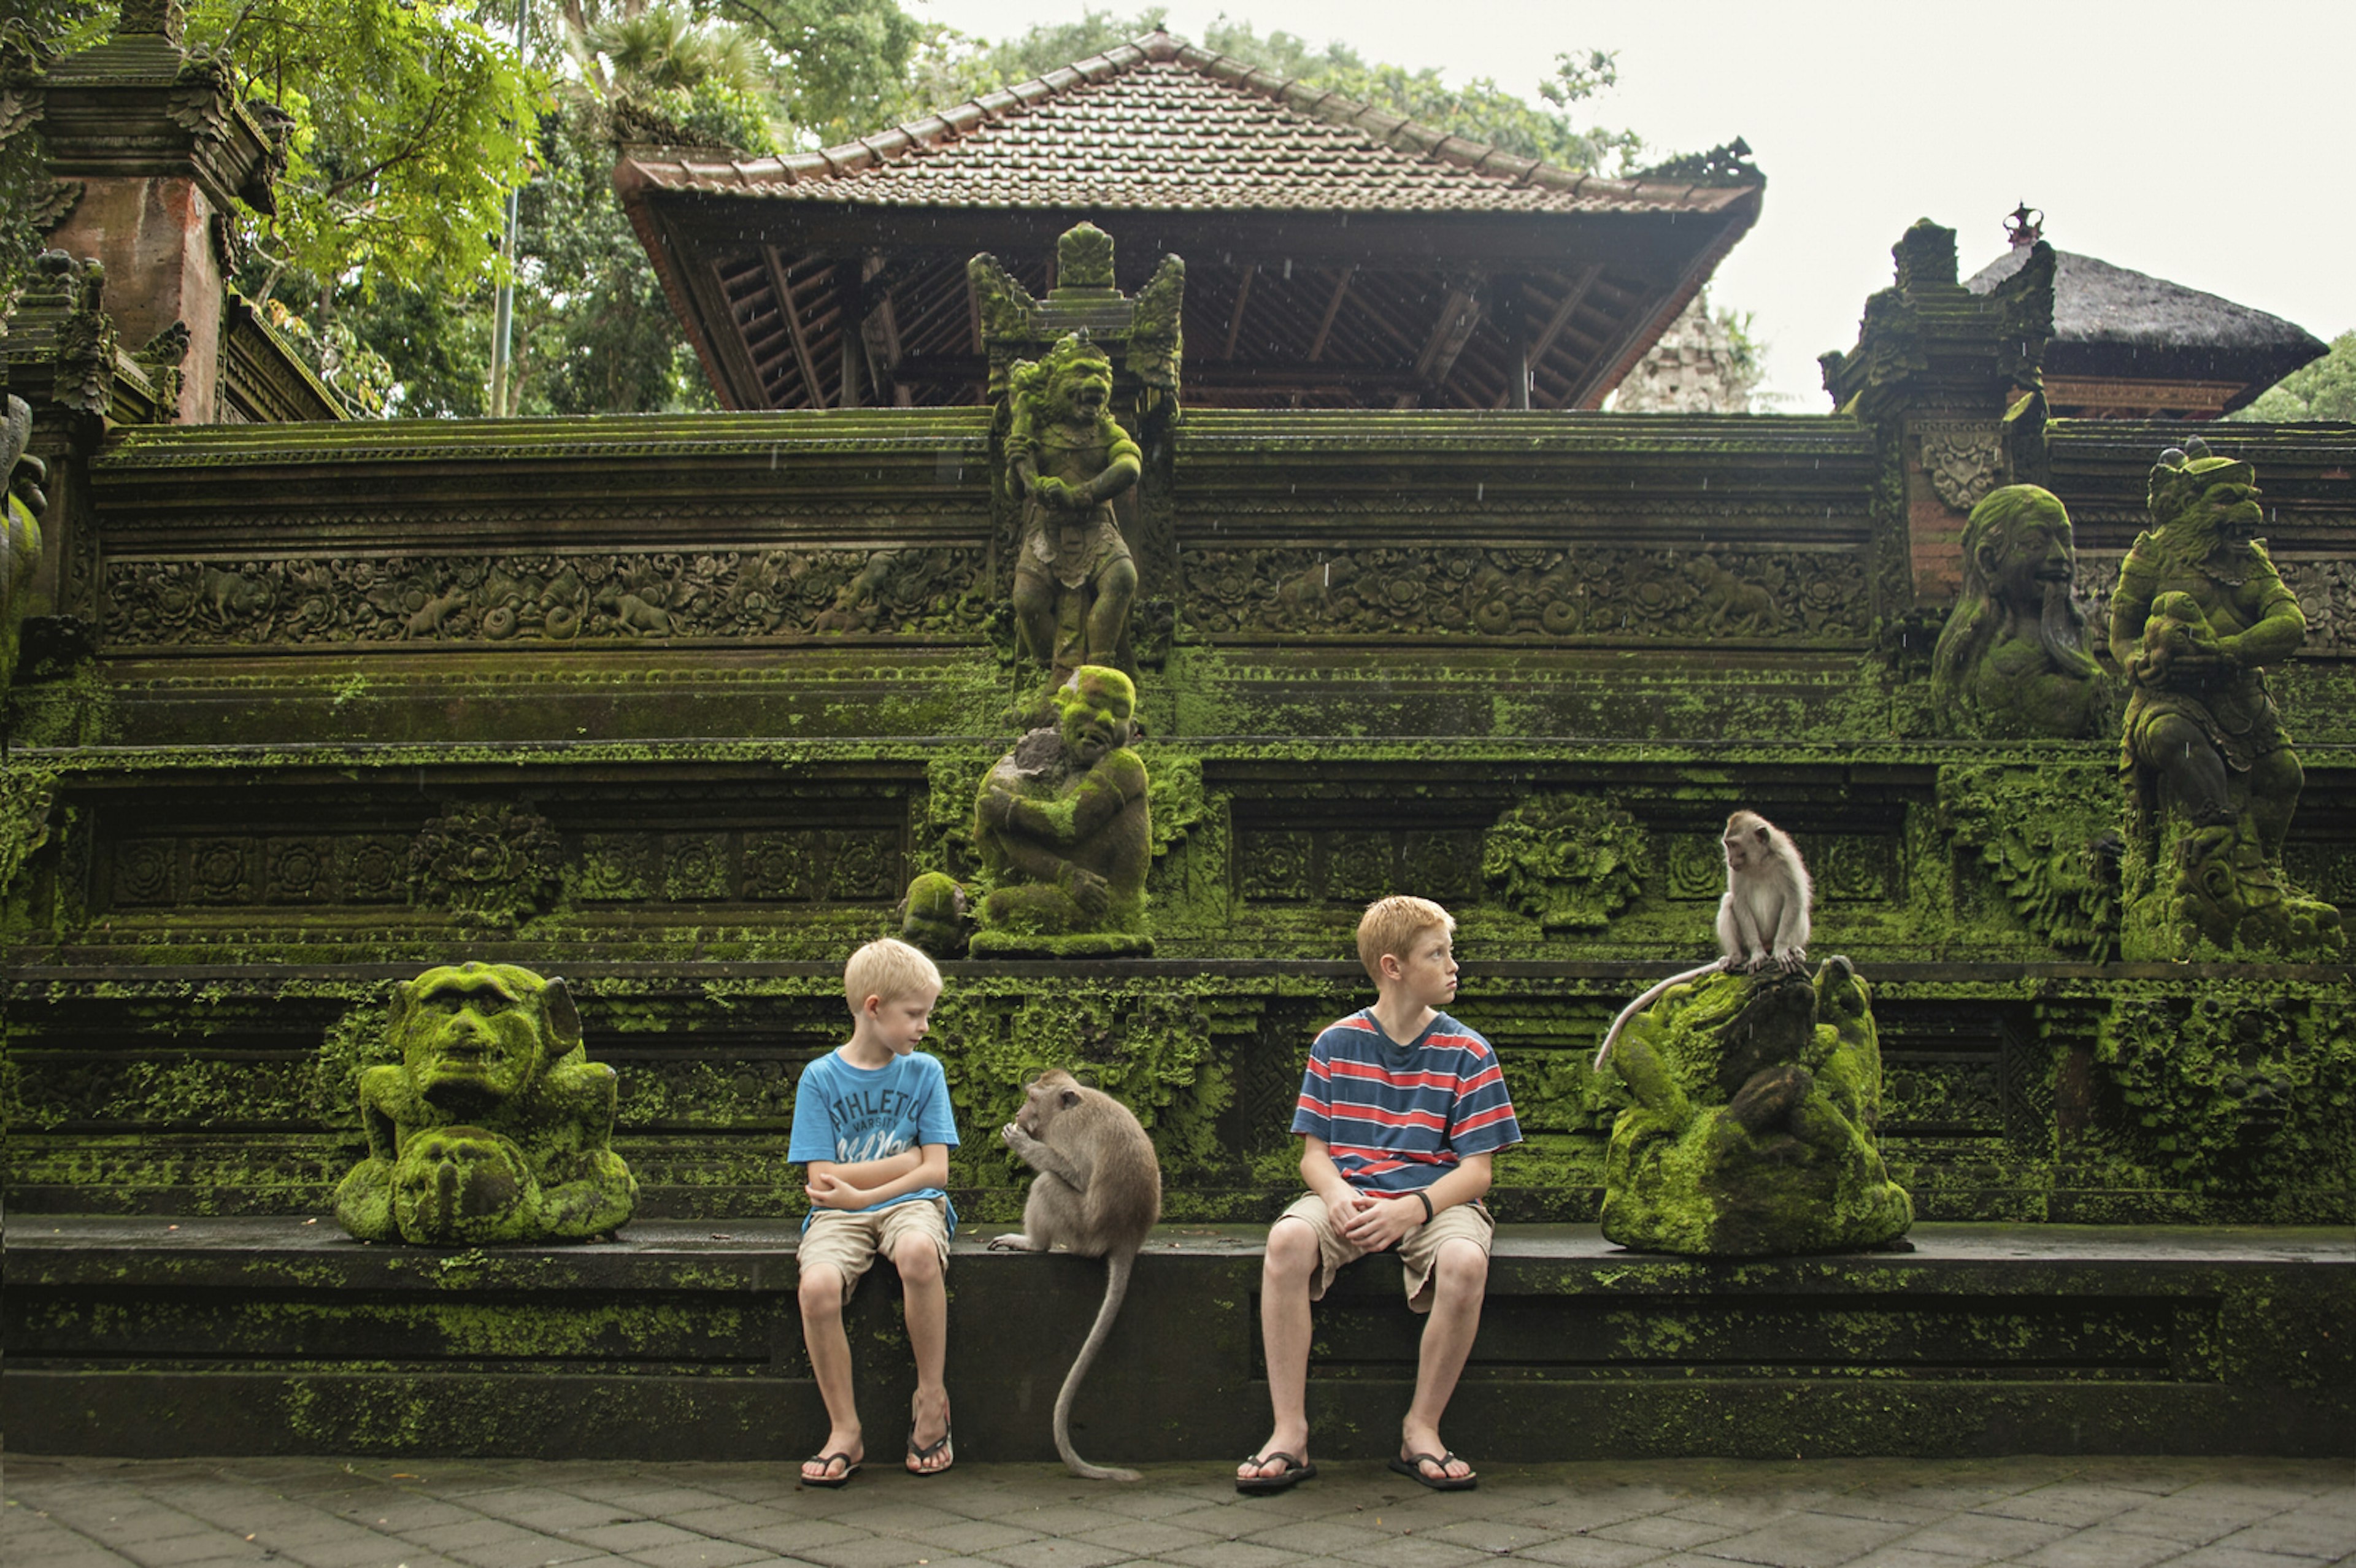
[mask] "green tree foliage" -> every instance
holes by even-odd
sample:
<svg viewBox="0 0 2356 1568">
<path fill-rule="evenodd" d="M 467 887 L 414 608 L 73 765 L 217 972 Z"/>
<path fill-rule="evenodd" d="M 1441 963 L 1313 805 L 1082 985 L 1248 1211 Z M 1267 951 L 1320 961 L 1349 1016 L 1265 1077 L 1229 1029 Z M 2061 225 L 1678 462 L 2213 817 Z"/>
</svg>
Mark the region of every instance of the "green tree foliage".
<svg viewBox="0 0 2356 1568">
<path fill-rule="evenodd" d="M 2356 329 L 2335 337 L 2327 355 L 2295 371 L 2229 418 L 2243 421 L 2315 421 L 2356 424 Z"/>
</svg>

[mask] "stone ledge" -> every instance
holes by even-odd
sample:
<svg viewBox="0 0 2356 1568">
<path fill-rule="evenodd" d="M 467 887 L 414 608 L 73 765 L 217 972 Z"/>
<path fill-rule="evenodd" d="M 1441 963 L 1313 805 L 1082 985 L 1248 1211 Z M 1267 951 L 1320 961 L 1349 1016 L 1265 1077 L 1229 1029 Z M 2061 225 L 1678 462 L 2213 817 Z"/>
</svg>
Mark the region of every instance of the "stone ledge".
<svg viewBox="0 0 2356 1568">
<path fill-rule="evenodd" d="M 1711 1263 L 1621 1252 L 1587 1226 L 1510 1226 L 1500 1234 L 1482 1337 L 1451 1411 L 1451 1434 L 1487 1459 L 1537 1460 L 1607 1456 L 2108 1452 L 2356 1454 L 2356 1232 L 2346 1228 L 2206 1230 L 1922 1225 L 1914 1253 Z M 646 1221 L 605 1245 L 453 1252 L 360 1246 L 323 1221 L 57 1218 L 14 1227 L 0 1416 L 18 1451 L 151 1455 L 286 1452 L 781 1458 L 801 1452 L 822 1418 L 798 1335 L 791 1223 Z M 1267 1421 L 1256 1321 L 1260 1227 L 1163 1226 L 1141 1260 L 1130 1303 L 1076 1409 L 1076 1441 L 1098 1460 L 1210 1459 L 1246 1451 Z M 1095 1263 L 990 1253 L 969 1231 L 953 1259 L 950 1368 L 962 1454 L 1013 1462 L 1052 1458 L 1046 1412 L 1101 1291 Z M 1412 1384 L 1418 1324 L 1402 1307 L 1396 1274 L 1380 1261 L 1345 1273 L 1319 1311 L 1312 1402 L 1320 1454 L 1365 1457 L 1382 1452 Z M 854 1299 L 851 1328 L 873 1445 L 894 1441 L 912 1381 L 887 1271 Z"/>
</svg>

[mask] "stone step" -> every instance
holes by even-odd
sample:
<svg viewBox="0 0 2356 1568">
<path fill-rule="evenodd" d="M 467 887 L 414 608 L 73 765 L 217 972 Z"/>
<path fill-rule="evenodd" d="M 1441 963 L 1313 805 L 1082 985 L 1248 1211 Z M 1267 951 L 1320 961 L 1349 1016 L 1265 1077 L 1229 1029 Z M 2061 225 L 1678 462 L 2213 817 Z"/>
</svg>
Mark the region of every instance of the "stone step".
<svg viewBox="0 0 2356 1568">
<path fill-rule="evenodd" d="M 2356 1232 L 2347 1228 L 2151 1228 L 1922 1224 L 1912 1253 L 1711 1262 L 1622 1252 L 1585 1226 L 1507 1226 L 1499 1232 L 1481 1336 L 1450 1413 L 1449 1431 L 1498 1462 L 1615 1456 L 2131 1452 L 2356 1456 Z M 640 1221 L 609 1244 L 455 1251 L 362 1246 L 323 1220 L 40 1216 L 11 1233 L 0 1417 L 16 1452 L 144 1456 L 284 1453 L 778 1459 L 805 1453 L 824 1419 L 802 1347 L 789 1222 Z M 1164 1225 L 1148 1243 L 1119 1322 L 1075 1407 L 1075 1444 L 1098 1462 L 1211 1459 L 1243 1454 L 1264 1436 L 1269 1412 L 1258 1325 L 1261 1228 Z M 1005 1462 L 1053 1459 L 1048 1413 L 1101 1295 L 1102 1266 L 1089 1260 L 990 1253 L 970 1227 L 952 1257 L 949 1372 L 961 1456 Z M 1419 1328 L 1387 1261 L 1348 1269 L 1318 1309 L 1310 1395 L 1318 1454 L 1378 1457 L 1391 1442 L 1414 1379 Z M 901 1439 L 913 1380 L 888 1264 L 855 1296 L 849 1328 L 872 1453 Z"/>
</svg>

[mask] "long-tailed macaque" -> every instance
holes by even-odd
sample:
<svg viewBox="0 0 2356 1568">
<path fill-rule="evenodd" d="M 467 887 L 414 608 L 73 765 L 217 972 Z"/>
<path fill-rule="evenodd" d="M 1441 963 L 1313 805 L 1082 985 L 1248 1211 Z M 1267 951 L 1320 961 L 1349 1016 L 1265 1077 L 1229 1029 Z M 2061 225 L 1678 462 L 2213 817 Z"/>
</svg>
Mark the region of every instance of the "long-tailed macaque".
<svg viewBox="0 0 2356 1568">
<path fill-rule="evenodd" d="M 1804 967 L 1810 933 L 1811 879 L 1792 837 L 1751 810 L 1739 810 L 1730 816 L 1721 839 L 1729 882 L 1719 905 L 1716 925 L 1722 955 L 1715 962 L 1661 980 L 1622 1010 L 1610 1028 L 1593 1063 L 1600 1072 L 1625 1025 L 1673 987 L 1740 965 L 1754 974 L 1772 961 L 1787 973 Z"/>
<path fill-rule="evenodd" d="M 1139 1472 L 1095 1467 L 1076 1455 L 1069 1435 L 1069 1415 L 1077 1388 L 1108 1336 L 1126 1293 L 1136 1254 L 1159 1217 L 1161 1179 L 1153 1147 L 1135 1115 L 1119 1102 L 1057 1069 L 1043 1074 L 1028 1087 L 1026 1105 L 1001 1132 L 1008 1146 L 1037 1172 L 1026 1200 L 1023 1232 L 995 1238 L 991 1247 L 1043 1252 L 1060 1246 L 1076 1254 L 1107 1258 L 1107 1288 L 1096 1321 L 1063 1383 L 1054 1411 L 1054 1436 L 1058 1454 L 1072 1472 L 1084 1478 L 1135 1481 Z"/>
</svg>

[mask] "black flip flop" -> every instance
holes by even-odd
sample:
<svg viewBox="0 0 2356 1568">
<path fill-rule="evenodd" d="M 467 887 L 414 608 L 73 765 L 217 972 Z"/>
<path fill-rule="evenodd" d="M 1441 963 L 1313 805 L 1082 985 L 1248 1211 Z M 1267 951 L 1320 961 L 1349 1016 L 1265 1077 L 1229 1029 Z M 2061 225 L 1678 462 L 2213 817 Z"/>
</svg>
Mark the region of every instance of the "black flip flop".
<svg viewBox="0 0 2356 1568">
<path fill-rule="evenodd" d="M 1272 1461 L 1282 1461 L 1285 1468 L 1276 1475 L 1247 1477 L 1238 1476 L 1235 1482 L 1237 1492 L 1247 1495 L 1269 1495 L 1284 1491 L 1301 1481 L 1316 1477 L 1317 1470 L 1313 1462 L 1303 1462 L 1289 1453 L 1280 1451 L 1248 1456 L 1246 1463 L 1261 1466 Z"/>
<path fill-rule="evenodd" d="M 847 1467 L 840 1474 L 825 1474 L 816 1478 L 803 1473 L 799 1477 L 799 1484 L 805 1487 L 831 1489 L 843 1487 L 862 1469 L 863 1461 L 854 1459 L 846 1450 L 815 1456 L 814 1461 L 830 1470 L 835 1461 L 841 1460 Z"/>
<path fill-rule="evenodd" d="M 1475 1489 L 1478 1480 L 1477 1473 L 1458 1477 L 1445 1475 L 1446 1463 L 1459 1458 L 1451 1452 L 1443 1456 L 1422 1453 L 1395 1456 L 1388 1463 L 1388 1468 L 1394 1472 L 1408 1477 L 1428 1488 L 1439 1491 L 1456 1491 Z M 1437 1478 L 1425 1474 L 1422 1467 L 1427 1463 L 1438 1468 L 1443 1473 Z"/>
<path fill-rule="evenodd" d="M 948 1473 L 954 1466 L 954 1454 L 951 1446 L 952 1432 L 945 1430 L 942 1437 L 929 1445 L 918 1446 L 911 1435 L 907 1447 L 907 1457 L 916 1460 L 927 1460 L 948 1449 L 951 1456 L 950 1463 L 928 1469 L 918 1469 L 908 1466 L 908 1473 L 918 1478 L 926 1478 Z"/>
</svg>

